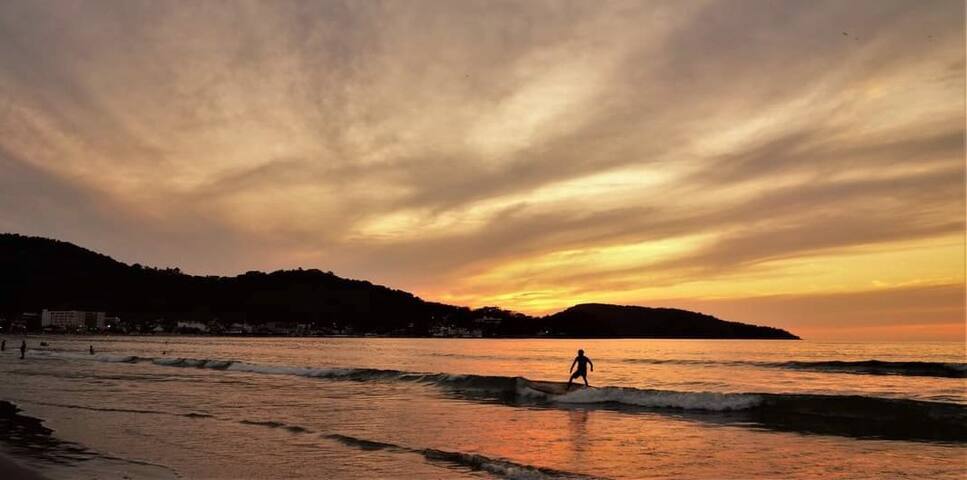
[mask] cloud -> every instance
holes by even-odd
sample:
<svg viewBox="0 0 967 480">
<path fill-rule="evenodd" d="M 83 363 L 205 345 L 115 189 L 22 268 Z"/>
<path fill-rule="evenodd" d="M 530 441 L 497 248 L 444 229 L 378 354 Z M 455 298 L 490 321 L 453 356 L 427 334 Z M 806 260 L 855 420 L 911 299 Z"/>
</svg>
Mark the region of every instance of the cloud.
<svg viewBox="0 0 967 480">
<path fill-rule="evenodd" d="M 730 282 L 789 276 L 797 261 L 853 262 L 851 255 L 920 245 L 940 256 L 942 242 L 964 229 L 964 4 L 938 0 L 928 10 L 905 1 L 819 2 L 643 2 L 245 2 L 222 5 L 192 2 L 38 2 L 14 0 L 0 6 L 0 211 L 2 228 L 75 241 L 135 263 L 171 265 L 202 274 L 306 266 L 391 284 L 431 298 L 479 303 L 500 300 L 508 307 L 539 311 L 585 300 L 645 301 L 639 287 L 647 282 L 704 299 Z M 938 267 L 915 275 L 946 282 L 951 271 Z"/>
</svg>

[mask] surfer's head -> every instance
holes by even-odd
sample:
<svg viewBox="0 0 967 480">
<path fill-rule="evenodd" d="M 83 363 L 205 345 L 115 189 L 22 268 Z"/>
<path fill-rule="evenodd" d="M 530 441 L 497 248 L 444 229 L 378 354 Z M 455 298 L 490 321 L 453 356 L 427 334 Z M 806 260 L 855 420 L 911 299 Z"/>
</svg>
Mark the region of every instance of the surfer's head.
<svg viewBox="0 0 967 480">
<path fill-rule="evenodd" d="M 578 355 L 582 355 L 584 354 L 584 350 L 583 349 L 579 349 L 578 351 Z"/>
</svg>

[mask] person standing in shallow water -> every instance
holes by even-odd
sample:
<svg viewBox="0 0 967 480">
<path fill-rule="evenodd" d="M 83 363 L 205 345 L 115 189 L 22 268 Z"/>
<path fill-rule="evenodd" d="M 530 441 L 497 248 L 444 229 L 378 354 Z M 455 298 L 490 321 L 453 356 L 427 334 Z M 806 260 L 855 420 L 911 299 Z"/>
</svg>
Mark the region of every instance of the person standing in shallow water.
<svg viewBox="0 0 967 480">
<path fill-rule="evenodd" d="M 590 369 L 593 373 L 593 362 L 588 357 L 584 356 L 584 350 L 579 348 L 577 357 L 573 361 L 569 371 L 573 371 L 573 373 L 568 382 L 568 390 L 571 387 L 573 380 L 579 376 L 583 378 L 586 387 L 589 387 L 587 376 L 587 367 L 590 366 Z M 574 372 L 575 366 L 576 364 L 578 369 Z"/>
<path fill-rule="evenodd" d="M 93 345 L 90 345 L 89 348 L 89 354 L 94 356 L 95 352 L 93 348 Z"/>
<path fill-rule="evenodd" d="M 24 359 L 25 358 L 25 354 L 27 347 L 26 342 L 27 341 L 23 340 L 21 345 L 19 349 L 20 349 L 20 359 Z"/>
<path fill-rule="evenodd" d="M 6 342 L 5 339 L 1 339 L 3 340 L 0 340 L 0 352 L 5 351 L 5 346 Z"/>
</svg>

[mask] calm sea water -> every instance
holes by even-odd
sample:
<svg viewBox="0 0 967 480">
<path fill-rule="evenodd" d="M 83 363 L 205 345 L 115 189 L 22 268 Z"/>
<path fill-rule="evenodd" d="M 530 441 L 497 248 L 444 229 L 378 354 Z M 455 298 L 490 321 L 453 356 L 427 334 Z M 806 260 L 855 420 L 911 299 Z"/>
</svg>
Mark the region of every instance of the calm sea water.
<svg viewBox="0 0 967 480">
<path fill-rule="evenodd" d="M 823 343 L 792 341 L 561 340 L 137 337 L 31 337 L 26 361 L 17 359 L 19 339 L 8 338 L 7 351 L 0 355 L 0 397 L 23 410 L 4 420 L 9 431 L 0 447 L 52 478 L 483 478 L 965 478 L 967 468 L 967 384 L 963 343 Z M 545 394 L 531 380 L 567 381 L 570 362 L 581 347 L 593 361 L 592 388 L 558 395 Z M 47 432 L 25 417 L 42 419 Z"/>
</svg>

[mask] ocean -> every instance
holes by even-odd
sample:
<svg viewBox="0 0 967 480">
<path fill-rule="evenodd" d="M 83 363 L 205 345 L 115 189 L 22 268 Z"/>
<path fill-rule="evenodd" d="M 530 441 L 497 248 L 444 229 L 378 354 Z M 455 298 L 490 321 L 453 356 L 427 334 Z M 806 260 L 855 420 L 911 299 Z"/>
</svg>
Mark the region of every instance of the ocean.
<svg viewBox="0 0 967 480">
<path fill-rule="evenodd" d="M 0 355 L 0 451 L 49 478 L 408 478 L 627 478 L 963 478 L 967 473 L 967 370 L 963 343 L 825 343 L 806 341 L 499 339 L 115 337 L 29 337 L 26 360 L 18 360 L 20 338 L 7 337 L 7 350 Z M 591 387 L 557 395 L 545 393 L 535 381 L 567 381 L 569 367 L 579 347 L 592 359 Z"/>
</svg>

